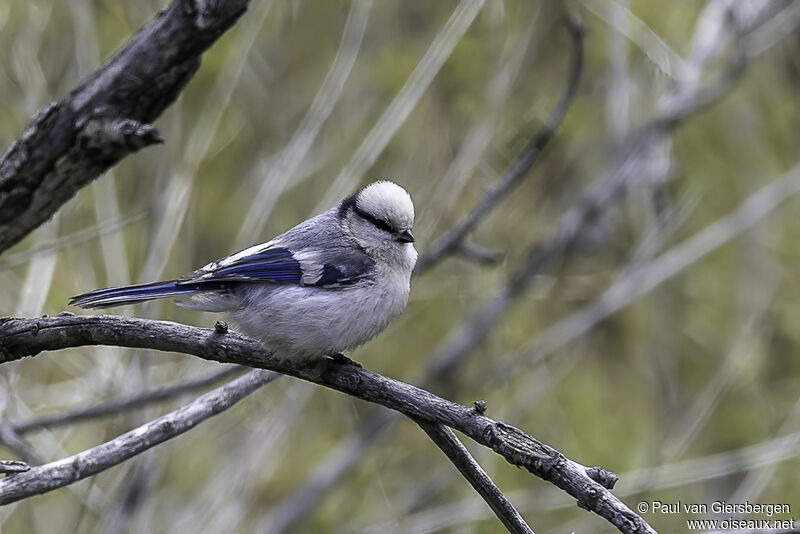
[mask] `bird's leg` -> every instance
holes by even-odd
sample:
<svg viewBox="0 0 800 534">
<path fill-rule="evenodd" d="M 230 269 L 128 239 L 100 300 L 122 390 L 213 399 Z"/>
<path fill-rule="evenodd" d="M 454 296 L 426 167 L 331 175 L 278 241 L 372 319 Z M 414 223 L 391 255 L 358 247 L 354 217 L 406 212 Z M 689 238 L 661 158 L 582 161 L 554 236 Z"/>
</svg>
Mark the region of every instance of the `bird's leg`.
<svg viewBox="0 0 800 534">
<path fill-rule="evenodd" d="M 329 354 L 330 359 L 335 363 L 342 365 L 346 365 L 355 366 L 362 369 L 362 365 L 341 353 L 335 353 L 330 355 Z"/>
</svg>

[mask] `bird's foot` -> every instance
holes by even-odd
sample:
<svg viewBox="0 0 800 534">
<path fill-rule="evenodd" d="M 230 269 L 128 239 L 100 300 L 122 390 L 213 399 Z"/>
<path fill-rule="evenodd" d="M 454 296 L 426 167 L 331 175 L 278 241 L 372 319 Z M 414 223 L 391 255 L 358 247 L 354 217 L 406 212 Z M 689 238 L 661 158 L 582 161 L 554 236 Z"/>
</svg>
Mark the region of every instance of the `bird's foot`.
<svg viewBox="0 0 800 534">
<path fill-rule="evenodd" d="M 330 359 L 335 363 L 341 365 L 345 365 L 354 366 L 362 369 L 362 365 L 341 353 L 335 353 L 330 355 L 329 354 Z"/>
</svg>

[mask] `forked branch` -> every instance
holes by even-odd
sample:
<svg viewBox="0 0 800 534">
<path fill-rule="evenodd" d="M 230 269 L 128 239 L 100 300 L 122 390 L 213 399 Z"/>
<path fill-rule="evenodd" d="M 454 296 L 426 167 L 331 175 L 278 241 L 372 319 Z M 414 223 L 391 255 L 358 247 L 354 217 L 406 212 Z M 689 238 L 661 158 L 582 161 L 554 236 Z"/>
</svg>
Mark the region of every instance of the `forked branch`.
<svg viewBox="0 0 800 534">
<path fill-rule="evenodd" d="M 510 462 L 554 484 L 575 498 L 580 506 L 603 517 L 625 533 L 651 533 L 655 532 L 646 522 L 611 493 L 616 477 L 603 469 L 587 467 L 567 458 L 563 454 L 514 427 L 487 417 L 479 410 L 448 401 L 425 390 L 358 367 L 321 360 L 311 365 L 301 366 L 277 358 L 263 350 L 257 341 L 232 332 L 200 328 L 169 322 L 111 316 L 73 316 L 69 315 L 34 319 L 7 318 L 0 320 L 0 363 L 10 362 L 46 351 L 89 345 L 111 345 L 191 354 L 204 359 L 265 369 L 303 379 L 400 412 L 414 419 L 451 427 L 492 450 Z M 12 479 L 0 480 L 0 503 L 11 484 L 15 484 Z M 18 499 L 26 495 L 17 491 Z"/>
</svg>

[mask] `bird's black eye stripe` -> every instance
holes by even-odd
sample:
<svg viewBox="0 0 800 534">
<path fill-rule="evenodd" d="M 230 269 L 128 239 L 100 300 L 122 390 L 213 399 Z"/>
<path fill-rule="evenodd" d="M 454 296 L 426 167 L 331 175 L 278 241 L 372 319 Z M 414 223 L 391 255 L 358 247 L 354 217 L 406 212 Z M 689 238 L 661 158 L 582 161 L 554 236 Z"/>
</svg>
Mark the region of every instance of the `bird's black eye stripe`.
<svg viewBox="0 0 800 534">
<path fill-rule="evenodd" d="M 373 224 L 377 228 L 384 231 L 391 233 L 395 232 L 394 228 L 384 221 L 377 218 L 365 212 L 356 206 L 354 206 L 353 209 L 359 216 Z"/>
</svg>

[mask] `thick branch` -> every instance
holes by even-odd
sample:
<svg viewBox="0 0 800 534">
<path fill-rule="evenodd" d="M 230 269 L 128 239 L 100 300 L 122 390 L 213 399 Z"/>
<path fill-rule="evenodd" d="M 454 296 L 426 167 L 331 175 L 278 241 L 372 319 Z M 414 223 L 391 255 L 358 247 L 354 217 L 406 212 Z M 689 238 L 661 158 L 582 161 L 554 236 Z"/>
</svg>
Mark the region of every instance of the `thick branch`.
<svg viewBox="0 0 800 534">
<path fill-rule="evenodd" d="M 112 345 L 192 354 L 205 359 L 267 369 L 310 381 L 401 412 L 410 417 L 449 426 L 499 454 L 512 464 L 523 467 L 537 476 L 553 483 L 578 500 L 579 505 L 607 519 L 622 532 L 650 533 L 655 532 L 644 520 L 628 508 L 608 490 L 617 478 L 603 470 L 588 469 L 516 428 L 485 416 L 472 408 L 454 403 L 419 388 L 357 367 L 320 360 L 315 365 L 297 366 L 290 362 L 279 360 L 264 351 L 258 342 L 232 332 L 225 333 L 169 322 L 111 316 L 59 316 L 34 319 L 0 319 L 0 363 L 13 361 L 45 351 L 88 345 Z M 5 481 L 0 481 L 0 496 L 4 493 Z"/>
<path fill-rule="evenodd" d="M 209 0 L 176 0 L 136 34 L 126 46 L 88 77 L 62 101 L 51 104 L 40 111 L 0 161 L 0 253 L 12 246 L 45 221 L 79 190 L 125 156 L 162 140 L 150 124 L 172 103 L 200 66 L 200 57 L 244 12 L 249 0 L 230 0 L 226 2 L 213 2 Z"/>
<path fill-rule="evenodd" d="M 533 530 L 529 527 L 522 517 L 469 452 L 450 429 L 441 425 L 417 420 L 420 426 L 432 440 L 444 453 L 490 507 L 510 533 L 534 534 Z"/>
<path fill-rule="evenodd" d="M 227 409 L 246 396 L 280 375 L 259 370 L 252 371 L 200 397 L 188 404 L 172 412 L 147 423 L 110 441 L 69 457 L 50 463 L 42 465 L 0 480 L 0 505 L 8 504 L 28 497 L 57 489 L 94 475 L 105 470 L 191 429 L 202 421 Z"/>
</svg>

